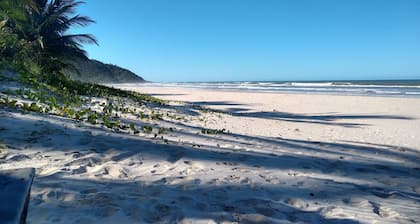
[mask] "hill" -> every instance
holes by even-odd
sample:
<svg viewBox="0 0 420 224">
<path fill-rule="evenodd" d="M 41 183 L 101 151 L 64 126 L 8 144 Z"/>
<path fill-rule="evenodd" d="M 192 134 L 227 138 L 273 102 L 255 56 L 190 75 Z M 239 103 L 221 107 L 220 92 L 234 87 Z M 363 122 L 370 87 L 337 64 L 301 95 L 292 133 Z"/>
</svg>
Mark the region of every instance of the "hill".
<svg viewBox="0 0 420 224">
<path fill-rule="evenodd" d="M 87 60 L 79 60 L 74 63 L 74 65 L 80 73 L 70 70 L 66 70 L 65 73 L 70 79 L 93 83 L 125 83 L 146 82 L 143 78 L 128 70 L 115 65 L 110 64 L 106 64 L 96 60 L 91 59 Z"/>
</svg>

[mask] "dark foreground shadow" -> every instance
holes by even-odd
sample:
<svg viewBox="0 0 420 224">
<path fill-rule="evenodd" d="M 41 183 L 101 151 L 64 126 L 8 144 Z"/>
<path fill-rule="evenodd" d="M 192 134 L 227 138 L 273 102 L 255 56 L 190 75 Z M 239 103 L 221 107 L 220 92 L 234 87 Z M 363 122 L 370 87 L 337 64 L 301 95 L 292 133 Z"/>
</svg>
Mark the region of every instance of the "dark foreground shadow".
<svg viewBox="0 0 420 224">
<path fill-rule="evenodd" d="M 31 202 L 33 209 L 29 217 L 36 216 L 37 205 L 42 205 L 43 200 L 50 200 L 55 202 L 60 201 L 58 212 L 63 211 L 74 213 L 74 222 L 87 221 L 83 218 L 78 218 L 77 214 L 90 214 L 92 220 L 98 221 L 120 213 L 128 217 L 131 222 L 142 223 L 178 223 L 185 219 L 197 222 L 201 220 L 212 220 L 218 223 L 224 222 L 257 223 L 325 223 L 355 224 L 360 222 L 345 217 L 337 218 L 326 218 L 322 215 L 332 211 L 333 207 L 315 208 L 316 203 L 321 203 L 327 200 L 326 195 L 321 189 L 313 190 L 306 188 L 291 188 L 279 186 L 264 186 L 252 187 L 246 184 L 225 184 L 221 186 L 217 186 L 204 183 L 198 183 L 194 180 L 174 185 L 166 183 L 169 178 L 163 178 L 157 181 L 148 183 L 142 181 L 110 180 L 94 181 L 86 179 L 77 179 L 63 178 L 56 176 L 37 177 L 35 186 L 40 189 L 53 189 L 62 193 L 46 196 L 34 197 Z M 328 192 L 330 200 L 340 194 L 348 194 L 346 187 L 335 192 Z M 63 200 L 65 195 L 72 192 L 78 192 L 83 189 L 77 197 L 71 200 Z M 47 218 L 58 222 L 63 222 L 61 214 L 56 214 Z M 172 179 L 182 178 L 176 176 Z M 75 211 L 74 207 L 80 209 Z"/>
</svg>

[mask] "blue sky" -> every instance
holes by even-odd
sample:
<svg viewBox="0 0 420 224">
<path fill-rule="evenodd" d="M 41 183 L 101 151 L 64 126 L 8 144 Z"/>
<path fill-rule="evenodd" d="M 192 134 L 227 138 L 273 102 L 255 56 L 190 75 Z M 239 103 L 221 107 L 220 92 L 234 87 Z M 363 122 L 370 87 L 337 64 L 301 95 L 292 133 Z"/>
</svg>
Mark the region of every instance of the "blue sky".
<svg viewBox="0 0 420 224">
<path fill-rule="evenodd" d="M 78 13 L 89 16 L 98 22 L 88 27 L 72 31 L 94 34 L 99 40 L 100 46 L 86 46 L 89 57 L 128 68 L 149 81 L 210 81 L 309 80 L 372 79 L 403 79 L 420 78 L 420 0 L 243 0 L 126 0 L 122 1 L 106 0 L 90 0 L 78 9 Z"/>
</svg>

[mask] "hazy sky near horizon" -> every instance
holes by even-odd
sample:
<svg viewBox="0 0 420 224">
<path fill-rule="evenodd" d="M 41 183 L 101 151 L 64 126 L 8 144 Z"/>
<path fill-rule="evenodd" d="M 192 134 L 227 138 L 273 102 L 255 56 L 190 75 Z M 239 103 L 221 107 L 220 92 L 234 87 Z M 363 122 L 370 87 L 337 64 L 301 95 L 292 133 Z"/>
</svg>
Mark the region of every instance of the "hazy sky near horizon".
<svg viewBox="0 0 420 224">
<path fill-rule="evenodd" d="M 86 46 L 89 57 L 128 68 L 149 81 L 209 81 L 306 80 L 373 79 L 420 79 L 420 0 L 350 0 L 346 1 L 328 0 L 175 0 L 127 0 L 121 1 L 87 0 L 85 4 L 79 8 L 78 13 L 91 17 L 97 23 L 85 28 L 77 29 L 72 31 L 94 34 L 98 38 L 100 46 Z"/>
</svg>

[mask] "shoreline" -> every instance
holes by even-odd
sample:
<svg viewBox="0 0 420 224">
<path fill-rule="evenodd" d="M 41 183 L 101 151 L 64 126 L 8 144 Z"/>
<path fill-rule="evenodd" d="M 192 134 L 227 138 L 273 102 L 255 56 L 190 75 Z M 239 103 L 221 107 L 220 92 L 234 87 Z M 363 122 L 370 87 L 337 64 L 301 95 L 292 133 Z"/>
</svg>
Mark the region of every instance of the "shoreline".
<svg viewBox="0 0 420 224">
<path fill-rule="evenodd" d="M 124 89 L 128 87 L 134 87 L 141 88 L 139 87 L 148 88 L 165 88 L 169 89 L 173 88 L 188 89 L 200 90 L 209 91 L 215 91 L 238 92 L 263 93 L 289 94 L 316 95 L 341 96 L 356 96 L 379 97 L 384 97 L 389 98 L 387 97 L 398 98 L 420 98 L 420 94 L 414 93 L 396 94 L 368 93 L 358 93 L 339 91 L 307 91 L 301 90 L 297 91 L 290 90 L 292 91 L 280 90 L 261 90 L 242 88 L 215 88 L 203 87 L 177 86 L 172 86 L 158 85 L 147 83 L 137 83 L 139 84 L 131 83 L 121 83 L 117 84 L 104 84 L 108 86 L 113 86 Z M 413 88 L 418 88 L 420 91 L 420 87 L 404 86 L 397 86 L 394 88 L 406 88 L 404 87 Z"/>
</svg>

